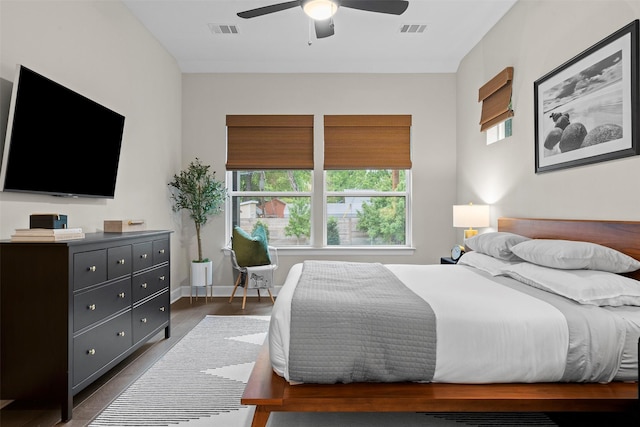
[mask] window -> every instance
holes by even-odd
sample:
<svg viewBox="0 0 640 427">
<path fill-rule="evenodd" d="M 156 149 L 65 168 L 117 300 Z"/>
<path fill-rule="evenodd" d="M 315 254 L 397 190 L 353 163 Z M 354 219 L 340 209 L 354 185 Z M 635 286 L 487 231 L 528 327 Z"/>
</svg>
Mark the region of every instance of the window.
<svg viewBox="0 0 640 427">
<path fill-rule="evenodd" d="M 408 183 L 409 170 L 393 170 L 377 169 L 375 170 L 330 170 L 325 172 L 326 244 L 330 246 L 403 246 L 408 244 L 407 231 L 407 200 L 409 200 Z"/>
<path fill-rule="evenodd" d="M 230 194 L 231 208 L 231 226 L 238 225 L 250 234 L 258 223 L 262 223 L 267 231 L 269 243 L 274 246 L 292 246 L 309 245 L 311 241 L 311 216 L 312 172 L 308 170 L 252 170 L 230 172 L 232 183 Z"/>
<path fill-rule="evenodd" d="M 482 132 L 506 120 L 514 115 L 511 102 L 512 92 L 512 84 L 514 72 L 513 67 L 507 67 L 479 89 L 478 94 L 478 102 L 482 102 L 482 108 L 480 122 L 481 127 L 480 131 Z"/>
<path fill-rule="evenodd" d="M 311 197 L 313 190 L 312 176 L 313 164 L 313 116 L 305 115 L 252 115 L 250 116 L 227 116 L 227 181 L 231 182 L 230 188 L 229 235 L 233 226 L 238 225 L 250 234 L 257 223 L 262 223 L 265 227 L 270 244 L 276 246 L 309 245 L 311 240 Z"/>
<path fill-rule="evenodd" d="M 360 116 L 349 115 L 345 116 L 325 116 L 324 139 L 325 233 L 327 246 L 406 246 L 410 244 L 409 224 L 410 184 L 410 136 L 411 116 Z"/>
<path fill-rule="evenodd" d="M 233 227 L 237 225 L 250 234 L 257 223 L 262 223 L 267 231 L 269 243 L 275 246 L 309 245 L 311 240 L 312 182 L 313 156 L 313 116 L 305 115 L 288 116 L 284 115 L 254 115 L 250 116 L 227 116 L 227 167 L 230 192 L 229 224 Z"/>
<path fill-rule="evenodd" d="M 324 141 L 325 165 L 313 165 L 313 116 L 227 116 L 227 178 L 230 191 L 230 205 L 228 223 L 231 227 L 238 225 L 250 234 L 258 222 L 266 226 L 270 245 L 282 247 L 321 247 L 410 246 L 410 134 L 411 116 L 325 116 Z M 323 166 L 323 180 L 318 174 L 314 186 L 314 167 L 319 174 Z M 318 224 L 317 235 L 323 229 L 323 236 L 314 236 L 314 222 Z M 323 205 L 314 208 L 314 201 Z"/>
<path fill-rule="evenodd" d="M 486 130 L 486 141 L 487 145 L 489 145 L 506 138 L 512 136 L 512 119 L 510 118 L 505 121 L 498 124 Z"/>
</svg>

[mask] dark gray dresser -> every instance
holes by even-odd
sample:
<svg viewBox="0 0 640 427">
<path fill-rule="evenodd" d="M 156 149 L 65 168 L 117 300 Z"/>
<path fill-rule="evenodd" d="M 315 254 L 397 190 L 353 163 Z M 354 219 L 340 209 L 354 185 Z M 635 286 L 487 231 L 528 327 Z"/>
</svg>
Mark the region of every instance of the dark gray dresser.
<svg viewBox="0 0 640 427">
<path fill-rule="evenodd" d="M 163 329 L 166 338 L 170 337 L 170 231 L 143 231 L 123 233 L 88 233 L 84 239 L 46 243 L 0 241 L 0 390 L 2 399 L 46 399 L 60 402 L 63 422 L 71 419 L 74 395 L 86 387 Z"/>
</svg>

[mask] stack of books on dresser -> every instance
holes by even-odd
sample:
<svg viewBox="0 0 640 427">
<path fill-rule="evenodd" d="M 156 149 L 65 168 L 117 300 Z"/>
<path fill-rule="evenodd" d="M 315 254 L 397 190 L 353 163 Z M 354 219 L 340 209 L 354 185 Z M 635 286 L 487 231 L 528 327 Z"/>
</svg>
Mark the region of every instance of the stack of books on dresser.
<svg viewBox="0 0 640 427">
<path fill-rule="evenodd" d="M 83 239 L 85 235 L 81 228 L 60 228 L 56 229 L 38 228 L 30 228 L 28 229 L 16 229 L 14 234 L 11 237 L 11 241 L 18 242 L 48 242 L 70 240 L 79 239 Z"/>
</svg>

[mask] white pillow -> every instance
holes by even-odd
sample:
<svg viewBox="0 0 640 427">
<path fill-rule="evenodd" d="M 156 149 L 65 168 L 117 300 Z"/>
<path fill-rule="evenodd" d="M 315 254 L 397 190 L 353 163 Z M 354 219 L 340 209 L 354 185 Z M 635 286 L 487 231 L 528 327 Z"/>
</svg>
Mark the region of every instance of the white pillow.
<svg viewBox="0 0 640 427">
<path fill-rule="evenodd" d="M 508 261 L 521 261 L 517 256 L 513 254 L 511 248 L 519 243 L 530 240 L 529 238 L 515 234 L 506 232 L 490 232 L 477 235 L 469 239 L 465 240 L 465 244 L 469 249 L 500 259 Z"/>
<path fill-rule="evenodd" d="M 640 269 L 640 261 L 613 249 L 593 243 L 576 241 L 541 239 L 536 239 L 520 243 L 512 247 L 512 252 L 522 259 L 532 263 L 548 267 L 562 269 L 585 269 L 605 271 L 615 273 L 626 273 Z"/>
<path fill-rule="evenodd" d="M 528 285 L 566 297 L 582 304 L 602 306 L 621 306 L 625 305 L 640 306 L 640 282 L 636 280 L 608 272 L 593 270 L 559 270 L 528 263 L 518 263 L 505 270 L 505 274 Z"/>
<path fill-rule="evenodd" d="M 459 259 L 458 264 L 473 267 L 488 273 L 493 276 L 503 275 L 506 269 L 515 263 L 511 261 L 507 261 L 489 256 L 476 251 L 470 251 L 472 252 L 467 252 Z"/>
</svg>

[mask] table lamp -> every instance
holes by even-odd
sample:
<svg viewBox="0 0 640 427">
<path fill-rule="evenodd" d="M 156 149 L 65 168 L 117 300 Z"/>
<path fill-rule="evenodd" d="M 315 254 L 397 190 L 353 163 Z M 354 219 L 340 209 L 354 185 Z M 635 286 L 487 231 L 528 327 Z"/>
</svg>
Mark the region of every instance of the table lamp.
<svg viewBox="0 0 640 427">
<path fill-rule="evenodd" d="M 453 205 L 453 226 L 456 227 L 463 228 L 470 227 L 464 231 L 464 238 L 467 239 L 474 236 L 479 232 L 472 227 L 488 227 L 490 224 L 490 205 L 474 205 L 471 202 L 467 205 Z"/>
</svg>

